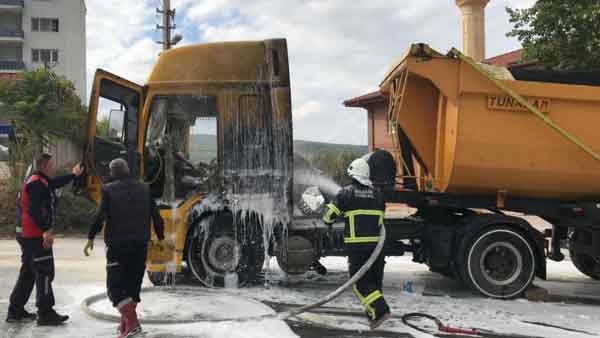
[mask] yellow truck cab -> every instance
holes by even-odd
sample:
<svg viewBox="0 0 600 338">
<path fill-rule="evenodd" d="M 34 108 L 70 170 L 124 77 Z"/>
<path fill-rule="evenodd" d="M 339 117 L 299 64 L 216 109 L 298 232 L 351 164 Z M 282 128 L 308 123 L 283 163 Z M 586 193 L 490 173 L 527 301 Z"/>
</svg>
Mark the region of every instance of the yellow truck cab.
<svg viewBox="0 0 600 338">
<path fill-rule="evenodd" d="M 292 190 L 293 168 L 290 87 L 286 41 L 281 39 L 263 41 L 218 43 L 188 46 L 166 51 L 161 54 L 144 85 L 139 85 L 102 70 L 96 71 L 91 94 L 87 145 L 85 151 L 85 161 L 89 170 L 87 185 L 89 196 L 98 202 L 102 193 L 102 186 L 110 182 L 108 164 L 113 158 L 124 158 L 129 162 L 133 175 L 150 185 L 153 196 L 158 202 L 165 225 L 165 237 L 173 244 L 167 253 L 155 252 L 150 245 L 148 265 L 150 279 L 157 284 L 162 283 L 167 272 L 181 272 L 183 260 L 199 280 L 208 285 L 223 285 L 227 276 L 233 274 L 240 282 L 250 279 L 261 269 L 268 245 L 265 233 L 273 233 L 273 228 L 288 226 L 292 213 Z"/>
</svg>

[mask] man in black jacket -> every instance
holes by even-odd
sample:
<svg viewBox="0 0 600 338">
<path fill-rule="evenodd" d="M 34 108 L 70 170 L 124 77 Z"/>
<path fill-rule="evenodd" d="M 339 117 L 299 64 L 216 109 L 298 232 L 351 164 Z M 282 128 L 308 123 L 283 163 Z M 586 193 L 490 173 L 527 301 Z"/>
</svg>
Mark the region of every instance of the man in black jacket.
<svg viewBox="0 0 600 338">
<path fill-rule="evenodd" d="M 145 269 L 148 242 L 150 241 L 150 222 L 153 221 L 155 232 L 160 241 L 164 240 L 164 231 L 163 222 L 156 205 L 151 195 L 149 186 L 130 177 L 130 172 L 127 162 L 122 159 L 115 159 L 109 164 L 111 175 L 115 180 L 104 187 L 100 206 L 88 235 L 88 241 L 84 249 L 84 255 L 89 256 L 88 250 L 93 249 L 93 241 L 95 237 L 102 228 L 102 224 L 106 221 L 104 236 L 107 249 L 106 253 L 107 261 L 107 281 L 108 295 L 114 307 L 121 313 L 120 338 L 135 334 L 141 330 L 136 312 L 137 305 L 140 301 L 140 291 Z"/>
<path fill-rule="evenodd" d="M 68 316 L 59 315 L 54 310 L 55 301 L 52 286 L 55 272 L 52 247 L 54 239 L 53 230 L 55 219 L 56 195 L 54 190 L 64 186 L 82 173 L 82 168 L 78 165 L 73 168 L 73 174 L 52 178 L 55 172 L 55 163 L 50 154 L 42 154 L 36 158 L 35 163 L 36 170 L 27 180 L 22 189 L 20 197 L 20 223 L 16 230 L 17 239 L 22 251 L 22 264 L 17 282 L 10 296 L 10 303 L 6 322 L 17 322 L 35 320 L 36 315 L 27 312 L 24 307 L 30 297 L 34 284 L 36 288 L 36 305 L 38 309 L 37 321 L 39 325 L 57 325 L 67 320 Z"/>
<path fill-rule="evenodd" d="M 379 175 L 372 175 L 368 159 L 374 155 L 369 154 L 353 161 L 347 170 L 348 175 L 352 178 L 352 184 L 341 189 L 337 194 L 334 201 L 328 204 L 323 220 L 327 224 L 333 224 L 336 218 L 341 218 L 345 219 L 344 241 L 348 256 L 350 276 L 354 275 L 365 263 L 371 255 L 379 239 L 380 228 L 384 220 L 385 204 L 384 193 L 381 186 L 374 184 L 371 178 Z M 359 279 L 353 287 L 353 291 L 363 306 L 368 317 L 371 329 L 375 329 L 390 317 L 390 310 L 382 294 L 382 289 L 385 258 L 383 251 L 375 262 L 363 277 Z M 383 155 L 392 157 L 386 151 L 384 155 L 379 153 L 374 157 L 379 158 Z M 393 170 L 395 174 L 395 164 Z"/>
</svg>

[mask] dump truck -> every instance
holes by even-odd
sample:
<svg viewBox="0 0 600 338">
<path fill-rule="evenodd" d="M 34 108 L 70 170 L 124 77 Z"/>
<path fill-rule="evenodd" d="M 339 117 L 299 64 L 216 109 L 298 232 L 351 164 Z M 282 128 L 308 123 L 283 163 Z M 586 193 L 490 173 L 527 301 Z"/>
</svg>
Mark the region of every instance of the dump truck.
<svg viewBox="0 0 600 338">
<path fill-rule="evenodd" d="M 600 279 L 600 141 L 595 123 L 600 117 L 600 80 L 592 76 L 539 70 L 513 70 L 476 63 L 455 49 L 446 54 L 437 52 L 425 44 L 415 44 L 387 73 L 379 89 L 389 97 L 388 116 L 398 167 L 403 169 L 399 178 L 401 185 L 388 200 L 414 208 L 415 212 L 408 217 L 386 219 L 385 223 L 393 240 L 403 239 L 416 262 L 427 264 L 431 270 L 460 279 L 476 291 L 494 298 L 512 298 L 521 295 L 531 284 L 535 277 L 546 278 L 546 258 L 558 261 L 565 259 L 560 245 L 567 240 L 571 260 L 578 270 L 595 279 Z M 546 229 L 532 226 L 524 215 L 538 216 L 552 226 Z"/>
<path fill-rule="evenodd" d="M 390 131 L 395 141 L 397 166 L 401 169 L 396 189 L 385 189 L 388 201 L 404 207 L 401 217 L 386 211 L 387 241 L 384 249 L 387 256 L 412 253 L 414 261 L 427 264 L 431 270 L 461 280 L 487 297 L 515 298 L 530 286 L 535 276 L 546 277 L 546 258 L 561 260 L 560 243 L 568 237 L 572 260 L 580 271 L 599 279 L 600 207 L 598 189 L 600 163 L 595 155 L 600 146 L 592 125 L 600 111 L 600 87 L 516 80 L 504 69 L 483 68 L 457 52 L 445 56 L 424 45 L 414 45 L 386 76 L 380 88 L 390 97 Z M 149 279 L 155 284 L 168 283 L 176 274 L 188 271 L 202 284 L 216 287 L 259 281 L 266 256 L 275 256 L 283 272 L 302 275 L 324 256 L 344 256 L 343 223 L 328 227 L 320 221 L 320 212 L 334 194 L 312 181 L 319 173 L 293 152 L 289 65 L 285 39 L 259 41 L 214 43 L 179 47 L 162 53 L 143 86 L 102 70 L 96 72 L 91 93 L 87 144 L 84 159 L 88 169 L 86 181 L 88 196 L 99 202 L 103 185 L 110 183 L 108 164 L 113 158 L 127 158 L 134 176 L 149 185 L 165 222 L 168 249 L 161 251 L 150 244 L 147 265 Z M 536 215 L 552 223 L 552 231 L 540 231 L 514 212 Z"/>
</svg>

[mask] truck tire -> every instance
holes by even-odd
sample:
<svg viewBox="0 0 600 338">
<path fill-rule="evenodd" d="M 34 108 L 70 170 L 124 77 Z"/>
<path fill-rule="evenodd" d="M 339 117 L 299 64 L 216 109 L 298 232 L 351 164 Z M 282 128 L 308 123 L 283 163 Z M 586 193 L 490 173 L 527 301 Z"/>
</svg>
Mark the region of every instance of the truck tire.
<svg viewBox="0 0 600 338">
<path fill-rule="evenodd" d="M 278 265 L 286 274 L 295 275 L 301 275 L 308 271 L 316 260 L 316 251 L 310 239 L 300 235 L 293 235 L 282 240 L 286 240 L 288 242 L 279 244 L 276 256 Z"/>
<path fill-rule="evenodd" d="M 510 299 L 518 297 L 531 285 L 535 276 L 536 260 L 532 244 L 520 231 L 508 226 L 497 225 L 483 230 L 475 235 L 464 239 L 461 245 L 457 261 L 460 275 L 463 281 L 473 290 L 489 297 L 501 299 Z"/>
<path fill-rule="evenodd" d="M 265 257 L 262 237 L 257 234 L 251 239 L 240 239 L 240 231 L 234 231 L 233 218 L 214 214 L 206 217 L 195 227 L 196 235 L 188 237 L 185 255 L 187 264 L 192 275 L 202 284 L 209 287 L 227 287 L 228 281 L 237 280 L 237 286 L 241 286 L 256 278 L 256 274 L 261 271 Z M 251 249 L 252 253 L 248 254 Z"/>
<path fill-rule="evenodd" d="M 571 236 L 569 240 L 569 251 L 571 260 L 573 264 L 579 271 L 587 276 L 592 278 L 596 280 L 600 280 L 600 262 L 596 261 L 592 256 L 585 254 L 581 253 L 577 253 L 574 249 L 574 244 L 578 241 L 587 239 L 591 239 L 591 237 L 581 236 L 583 234 L 575 230 Z"/>
<path fill-rule="evenodd" d="M 167 274 L 164 272 L 155 272 L 147 271 L 147 275 L 149 279 L 154 286 L 161 286 L 168 285 L 172 284 L 174 278 L 174 274 Z"/>
</svg>

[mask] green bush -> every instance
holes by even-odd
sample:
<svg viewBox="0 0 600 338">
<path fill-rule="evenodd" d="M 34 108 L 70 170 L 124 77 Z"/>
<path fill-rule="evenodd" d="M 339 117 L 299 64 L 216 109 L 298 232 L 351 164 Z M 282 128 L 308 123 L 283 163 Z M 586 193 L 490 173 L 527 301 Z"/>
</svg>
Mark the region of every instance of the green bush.
<svg viewBox="0 0 600 338">
<path fill-rule="evenodd" d="M 58 199 L 57 198 L 55 228 L 57 233 L 70 233 L 85 234 L 91 225 L 92 219 L 96 209 L 96 204 L 83 196 L 74 194 L 72 188 L 72 184 L 70 184 L 57 191 Z M 64 175 L 70 172 L 62 168 L 57 171 L 56 175 Z"/>
<path fill-rule="evenodd" d="M 96 204 L 82 196 L 74 194 L 71 190 L 70 186 L 64 187 L 62 193 L 58 200 L 56 211 L 56 219 L 55 226 L 56 232 L 77 233 L 86 234 L 91 224 L 96 208 Z"/>
<path fill-rule="evenodd" d="M 13 234 L 15 230 L 16 222 L 17 224 L 16 201 L 16 194 L 12 192 L 8 187 L 8 181 L 3 179 L 0 183 L 0 234 Z"/>
</svg>

